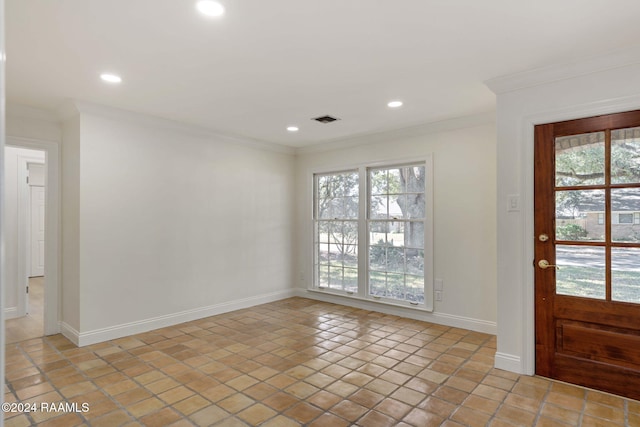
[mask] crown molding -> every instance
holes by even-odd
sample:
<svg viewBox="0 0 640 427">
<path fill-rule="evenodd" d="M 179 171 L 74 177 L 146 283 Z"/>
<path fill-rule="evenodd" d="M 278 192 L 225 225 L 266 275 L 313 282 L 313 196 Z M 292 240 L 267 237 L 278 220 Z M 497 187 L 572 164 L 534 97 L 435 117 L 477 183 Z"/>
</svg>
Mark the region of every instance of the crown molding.
<svg viewBox="0 0 640 427">
<path fill-rule="evenodd" d="M 292 155 L 296 153 L 294 148 L 278 144 L 241 137 L 226 135 L 201 126 L 193 125 L 136 112 L 79 100 L 66 100 L 53 111 L 42 109 L 20 104 L 7 103 L 7 117 L 34 119 L 58 124 L 82 114 L 91 114 L 126 122 L 160 128 L 178 133 L 205 138 L 211 138 L 233 144 L 247 146 L 252 148 Z"/>
<path fill-rule="evenodd" d="M 302 147 L 296 149 L 296 154 L 312 154 L 363 145 L 366 145 L 414 137 L 472 127 L 489 124 L 495 124 L 495 110 L 491 110 L 471 115 L 442 120 L 409 127 L 388 131 L 361 135 L 354 137 L 341 139 L 315 144 L 310 146 Z"/>
<path fill-rule="evenodd" d="M 640 63 L 640 46 L 636 46 L 630 48 L 620 49 L 603 55 L 587 57 L 574 61 L 534 69 L 494 78 L 484 81 L 485 85 L 496 94 L 500 94 L 576 77 L 608 70 L 632 65 Z"/>
<path fill-rule="evenodd" d="M 184 123 L 159 117 L 103 105 L 75 99 L 72 103 L 80 114 L 89 114 L 117 120 L 134 124 L 158 128 L 190 136 L 205 138 L 211 138 L 232 144 L 245 146 L 257 149 L 291 155 L 295 154 L 294 148 L 268 142 L 223 134 L 204 127 Z M 68 112 L 72 110 L 67 107 Z"/>
</svg>

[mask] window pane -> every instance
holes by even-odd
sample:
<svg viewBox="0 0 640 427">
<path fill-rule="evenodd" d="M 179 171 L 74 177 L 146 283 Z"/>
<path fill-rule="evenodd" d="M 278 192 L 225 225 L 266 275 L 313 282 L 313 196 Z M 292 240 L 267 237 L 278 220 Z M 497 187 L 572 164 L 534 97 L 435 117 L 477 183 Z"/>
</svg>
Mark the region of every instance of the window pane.
<svg viewBox="0 0 640 427">
<path fill-rule="evenodd" d="M 344 268 L 344 289 L 347 291 L 356 293 L 358 289 L 358 273 L 357 268 Z"/>
<path fill-rule="evenodd" d="M 403 198 L 398 200 L 398 204 L 400 207 L 403 219 L 421 219 L 425 218 L 425 212 L 426 206 L 425 202 L 424 193 L 418 193 L 416 194 L 406 194 Z"/>
<path fill-rule="evenodd" d="M 640 249 L 636 248 L 612 248 L 612 300 L 617 301 L 640 303 Z"/>
<path fill-rule="evenodd" d="M 602 299 L 605 299 L 606 295 L 605 280 L 605 249 L 601 247 L 556 245 L 556 263 L 559 268 L 556 271 L 556 294 Z"/>
<path fill-rule="evenodd" d="M 387 242 L 387 235 L 390 223 L 386 221 L 369 221 L 369 240 L 370 244 L 383 245 Z"/>
<path fill-rule="evenodd" d="M 315 250 L 316 285 L 347 292 L 362 292 L 357 287 L 365 282 L 358 280 L 358 248 L 362 243 L 358 234 L 359 227 L 365 223 L 368 227 L 368 269 L 367 292 L 373 296 L 413 302 L 424 303 L 424 245 L 425 221 L 426 215 L 425 195 L 426 169 L 424 164 L 367 169 L 368 195 L 366 203 L 367 217 L 359 218 L 359 203 L 360 173 L 355 171 L 315 175 L 315 234 L 314 238 Z"/>
<path fill-rule="evenodd" d="M 618 220 L 619 224 L 632 224 L 633 222 L 633 214 L 629 213 L 619 213 L 618 216 L 619 219 Z"/>
<path fill-rule="evenodd" d="M 405 271 L 405 264 L 404 249 L 396 247 L 387 247 L 387 271 L 391 272 L 395 272 L 402 273 Z"/>
<path fill-rule="evenodd" d="M 343 290 L 343 272 L 341 268 L 329 268 L 329 288 L 339 290 Z"/>
<path fill-rule="evenodd" d="M 324 287 L 328 287 L 329 285 L 329 267 L 326 265 L 317 265 L 318 277 L 318 286 Z"/>
<path fill-rule="evenodd" d="M 384 296 L 394 299 L 415 301 L 424 300 L 424 220 L 426 216 L 425 191 L 425 166 L 402 166 L 383 169 L 369 169 L 370 192 L 369 209 L 369 254 L 369 292 L 375 296 L 381 296 L 384 282 Z M 381 272 L 386 272 L 385 281 L 382 280 Z M 388 221 L 378 221 L 384 218 Z"/>
<path fill-rule="evenodd" d="M 407 167 L 403 172 L 405 177 L 406 187 L 406 193 L 424 193 L 425 185 L 425 166 L 415 166 L 413 167 Z"/>
<path fill-rule="evenodd" d="M 556 186 L 566 186 L 604 184 L 604 150 L 605 132 L 597 132 L 587 134 L 566 136 L 556 138 L 555 143 Z"/>
<path fill-rule="evenodd" d="M 403 183 L 401 176 L 400 169 L 394 168 L 392 169 L 387 169 L 388 173 L 387 177 L 388 181 L 387 184 L 388 194 L 400 194 L 404 192 Z"/>
<path fill-rule="evenodd" d="M 387 273 L 387 297 L 395 299 L 403 300 L 406 298 L 404 276 L 405 275 L 399 274 Z"/>
<path fill-rule="evenodd" d="M 384 195 L 388 194 L 387 170 L 371 170 L 369 174 L 369 181 L 370 191 L 371 195 Z"/>
<path fill-rule="evenodd" d="M 578 190 L 574 191 L 556 191 L 556 240 L 583 241 L 604 241 L 605 229 L 604 221 L 599 221 L 599 215 L 605 211 L 604 190 Z"/>
<path fill-rule="evenodd" d="M 358 176 L 358 172 L 346 172 L 333 175 L 316 175 L 316 218 L 319 219 L 356 219 L 358 216 L 358 193 L 359 189 Z"/>
<path fill-rule="evenodd" d="M 612 130 L 611 137 L 611 181 L 613 184 L 624 183 L 640 183 L 640 127 L 635 128 Z"/>
<path fill-rule="evenodd" d="M 420 303 L 424 303 L 424 275 L 416 276 L 406 275 L 406 294 L 407 300 Z"/>
<path fill-rule="evenodd" d="M 420 275 L 423 283 L 424 281 L 424 251 L 421 249 L 406 249 L 406 272 L 409 274 Z"/>
<path fill-rule="evenodd" d="M 371 196 L 369 203 L 369 218 L 374 219 L 385 219 L 389 217 L 388 211 L 389 201 L 387 195 L 383 195 L 379 196 Z"/>
<path fill-rule="evenodd" d="M 611 189 L 611 201 L 612 215 L 613 219 L 611 228 L 612 240 L 620 242 L 640 242 L 640 225 L 635 222 L 636 212 L 640 211 L 640 189 L 636 188 L 628 188 L 626 189 Z"/>
<path fill-rule="evenodd" d="M 412 222 L 406 222 L 405 224 L 403 237 L 405 246 L 410 248 L 423 249 L 424 247 L 424 222 L 410 221 Z"/>
<path fill-rule="evenodd" d="M 351 290 L 357 287 L 357 276 L 358 218 L 359 214 L 358 207 L 359 176 L 357 171 L 332 174 L 316 175 L 315 180 L 316 191 L 314 200 L 316 209 L 315 213 L 316 267 L 316 286 L 328 287 L 337 290 Z"/>
<path fill-rule="evenodd" d="M 388 242 L 390 246 L 404 246 L 404 231 L 406 222 L 402 221 L 389 221 L 388 224 L 387 242 Z"/>
<path fill-rule="evenodd" d="M 405 211 L 406 203 L 406 195 L 393 195 L 389 197 L 389 219 L 403 219 Z"/>
<path fill-rule="evenodd" d="M 382 297 L 386 296 L 386 273 L 382 272 L 371 271 L 369 274 L 369 291 L 372 296 Z"/>
</svg>

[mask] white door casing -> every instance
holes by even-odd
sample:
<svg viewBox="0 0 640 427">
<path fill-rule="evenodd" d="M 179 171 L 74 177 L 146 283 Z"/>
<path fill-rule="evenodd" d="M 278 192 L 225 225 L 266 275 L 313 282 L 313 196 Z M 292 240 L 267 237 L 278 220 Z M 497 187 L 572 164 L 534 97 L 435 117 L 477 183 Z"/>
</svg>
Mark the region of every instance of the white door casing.
<svg viewBox="0 0 640 427">
<path fill-rule="evenodd" d="M 41 158 L 24 155 L 18 155 L 18 181 L 17 219 L 18 231 L 17 239 L 18 261 L 18 279 L 15 284 L 18 298 L 17 301 L 17 314 L 19 318 L 29 313 L 27 289 L 31 268 L 31 239 L 30 235 L 31 225 L 30 205 L 31 203 L 31 188 L 28 181 L 30 165 L 38 165 L 45 169 Z M 40 175 L 37 171 L 34 175 Z"/>
<path fill-rule="evenodd" d="M 45 195 L 46 207 L 45 243 L 44 314 L 44 331 L 45 335 L 60 333 L 60 307 L 59 303 L 60 299 L 60 224 L 60 148 L 58 142 L 9 136 L 6 143 L 11 146 L 45 151 L 46 173 L 46 191 Z M 28 270 L 24 265 L 25 272 Z"/>
</svg>

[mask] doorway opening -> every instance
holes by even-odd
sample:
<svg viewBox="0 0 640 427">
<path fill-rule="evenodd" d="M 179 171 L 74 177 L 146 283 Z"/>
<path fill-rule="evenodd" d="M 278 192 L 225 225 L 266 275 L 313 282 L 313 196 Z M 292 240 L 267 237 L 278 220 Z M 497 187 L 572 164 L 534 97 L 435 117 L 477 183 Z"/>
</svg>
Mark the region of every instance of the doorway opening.
<svg viewBox="0 0 640 427">
<path fill-rule="evenodd" d="M 5 210 L 4 234 L 5 238 L 5 302 L 4 306 L 5 322 L 5 340 L 7 344 L 59 333 L 58 244 L 59 229 L 58 198 L 59 191 L 58 174 L 58 144 L 43 141 L 23 140 L 9 137 L 4 149 L 5 159 L 5 191 L 3 203 Z"/>
</svg>

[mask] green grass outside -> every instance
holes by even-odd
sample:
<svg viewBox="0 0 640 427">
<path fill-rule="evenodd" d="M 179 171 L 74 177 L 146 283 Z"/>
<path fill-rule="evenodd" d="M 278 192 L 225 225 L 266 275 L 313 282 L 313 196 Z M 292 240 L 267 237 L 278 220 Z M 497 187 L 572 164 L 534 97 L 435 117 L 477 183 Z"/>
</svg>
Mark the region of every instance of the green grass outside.
<svg viewBox="0 0 640 427">
<path fill-rule="evenodd" d="M 598 268 L 579 266 L 561 266 L 556 273 L 556 292 L 563 295 L 578 296 L 591 298 L 604 299 L 606 295 L 605 284 L 605 274 L 604 269 Z M 630 271 L 612 270 L 612 277 L 613 284 L 612 289 L 612 299 L 616 301 L 620 301 L 640 303 L 640 272 Z"/>
</svg>

